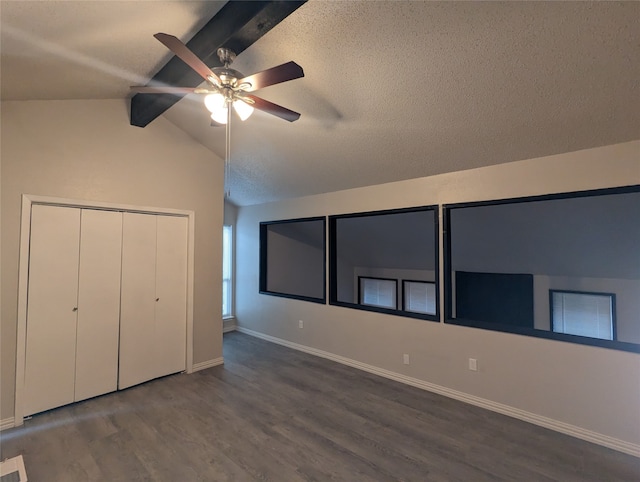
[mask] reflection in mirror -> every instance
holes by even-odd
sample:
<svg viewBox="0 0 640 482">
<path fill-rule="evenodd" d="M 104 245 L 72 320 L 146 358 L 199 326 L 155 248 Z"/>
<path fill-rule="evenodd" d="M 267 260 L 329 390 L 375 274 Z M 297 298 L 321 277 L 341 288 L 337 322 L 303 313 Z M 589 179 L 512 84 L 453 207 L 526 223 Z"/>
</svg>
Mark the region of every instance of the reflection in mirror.
<svg viewBox="0 0 640 482">
<path fill-rule="evenodd" d="M 550 311 L 551 327 L 554 332 L 584 336 L 608 340 L 616 340 L 615 309 L 615 294 L 588 293 L 571 291 L 550 290 Z"/>
<path fill-rule="evenodd" d="M 393 309 L 397 308 L 397 279 L 386 279 L 358 276 L 359 303 L 363 305 Z"/>
<path fill-rule="evenodd" d="M 631 187 L 498 201 L 445 206 L 446 231 L 445 242 L 445 275 L 447 282 L 447 321 L 467 325 L 640 352 L 640 186 Z"/>
<path fill-rule="evenodd" d="M 325 217 L 267 222 L 260 223 L 260 292 L 263 293 L 321 303 L 325 303 Z"/>
<path fill-rule="evenodd" d="M 403 280 L 403 310 L 411 312 L 435 315 L 437 303 L 436 292 L 436 284 L 433 282 L 429 282 L 410 280 Z"/>
<path fill-rule="evenodd" d="M 437 237 L 437 207 L 421 207 L 386 211 L 330 216 L 330 304 L 432 320 L 438 320 L 437 299 L 438 264 Z M 402 291 L 411 290 L 413 300 L 409 306 L 406 302 L 407 296 Z M 407 284 L 404 280 L 411 280 L 412 284 Z M 430 288 L 424 286 L 428 281 Z"/>
</svg>

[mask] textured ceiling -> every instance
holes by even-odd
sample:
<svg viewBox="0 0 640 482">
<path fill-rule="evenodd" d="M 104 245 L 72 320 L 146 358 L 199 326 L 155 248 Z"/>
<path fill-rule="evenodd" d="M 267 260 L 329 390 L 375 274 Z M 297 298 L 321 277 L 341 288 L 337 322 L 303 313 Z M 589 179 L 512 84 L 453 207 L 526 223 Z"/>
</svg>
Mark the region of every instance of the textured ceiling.
<svg viewBox="0 0 640 482">
<path fill-rule="evenodd" d="M 303 114 L 292 124 L 257 111 L 248 121 L 232 123 L 231 200 L 243 205 L 412 178 L 640 139 L 640 2 L 481 2 L 309 1 L 239 56 L 233 66 L 246 75 L 293 59 L 305 68 L 305 78 L 260 90 L 259 95 Z M 2 99 L 126 98 L 129 84 L 144 82 L 170 57 L 165 48 L 151 36 L 160 30 L 187 40 L 222 6 L 218 2 L 98 1 L 2 1 Z M 224 129 L 211 128 L 200 98 L 188 96 L 163 115 L 221 157 L 224 153 Z"/>
</svg>

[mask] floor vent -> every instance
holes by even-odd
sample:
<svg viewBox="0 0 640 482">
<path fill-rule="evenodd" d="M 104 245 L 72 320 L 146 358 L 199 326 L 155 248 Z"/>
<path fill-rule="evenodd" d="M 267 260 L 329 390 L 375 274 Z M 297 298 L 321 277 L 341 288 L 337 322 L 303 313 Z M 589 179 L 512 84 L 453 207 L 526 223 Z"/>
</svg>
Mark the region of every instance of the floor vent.
<svg viewBox="0 0 640 482">
<path fill-rule="evenodd" d="M 21 455 L 14 457 L 6 460 L 0 463 L 0 482 L 27 482 L 27 478 L 23 459 Z"/>
</svg>

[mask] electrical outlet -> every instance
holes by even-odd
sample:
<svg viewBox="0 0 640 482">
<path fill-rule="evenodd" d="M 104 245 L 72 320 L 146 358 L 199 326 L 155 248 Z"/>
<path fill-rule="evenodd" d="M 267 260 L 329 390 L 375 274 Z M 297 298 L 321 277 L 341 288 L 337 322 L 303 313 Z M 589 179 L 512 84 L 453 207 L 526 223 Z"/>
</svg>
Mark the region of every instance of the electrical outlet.
<svg viewBox="0 0 640 482">
<path fill-rule="evenodd" d="M 299 320 L 299 328 L 303 328 L 304 327 L 304 323 L 303 320 Z"/>
<path fill-rule="evenodd" d="M 473 358 L 469 358 L 468 363 L 469 370 L 473 371 L 477 371 L 477 359 Z"/>
<path fill-rule="evenodd" d="M 409 358 L 409 354 L 404 354 L 403 357 L 403 362 L 405 365 L 409 365 L 410 363 Z"/>
</svg>

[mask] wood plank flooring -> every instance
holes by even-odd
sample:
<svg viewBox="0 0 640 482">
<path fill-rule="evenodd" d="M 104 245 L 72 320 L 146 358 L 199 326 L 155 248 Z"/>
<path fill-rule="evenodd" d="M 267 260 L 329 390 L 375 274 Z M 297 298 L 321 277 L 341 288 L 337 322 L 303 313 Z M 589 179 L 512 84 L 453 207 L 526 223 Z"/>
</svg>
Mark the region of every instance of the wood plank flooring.
<svg viewBox="0 0 640 482">
<path fill-rule="evenodd" d="M 0 433 L 1 459 L 23 454 L 29 482 L 120 481 L 296 481 L 300 480 L 375 481 L 633 481 L 640 480 L 640 459 L 620 453 L 450 399 L 235 332 L 224 335 L 225 365 L 189 375 L 174 375 L 125 390 L 37 415 L 22 427 Z"/>
</svg>

